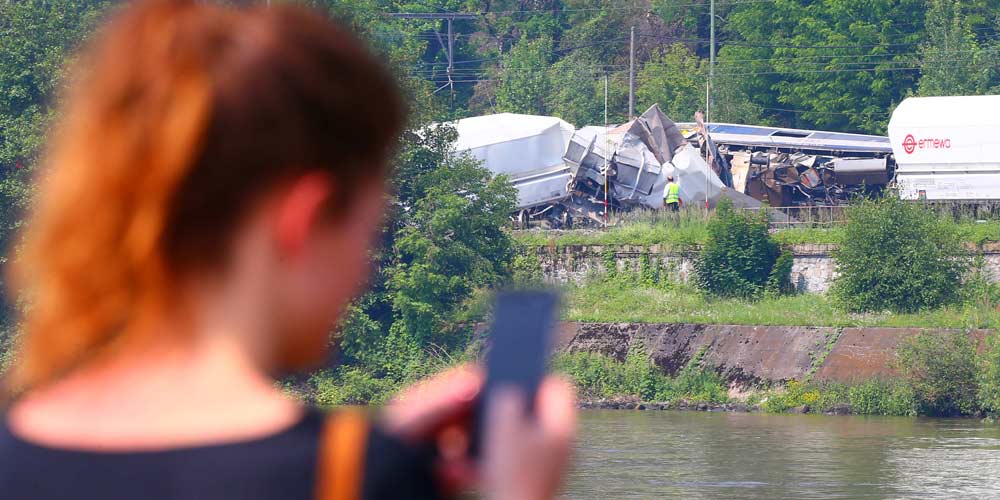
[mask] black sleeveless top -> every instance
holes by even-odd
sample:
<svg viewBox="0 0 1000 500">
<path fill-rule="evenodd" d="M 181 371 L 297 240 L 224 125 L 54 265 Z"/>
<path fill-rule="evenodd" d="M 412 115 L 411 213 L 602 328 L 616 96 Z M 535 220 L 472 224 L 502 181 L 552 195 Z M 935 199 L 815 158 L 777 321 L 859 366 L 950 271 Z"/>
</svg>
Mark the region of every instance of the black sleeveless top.
<svg viewBox="0 0 1000 500">
<path fill-rule="evenodd" d="M 0 498 L 7 500 L 131 500 L 136 499 L 155 500 L 208 499 L 215 500 L 311 500 L 315 498 L 315 489 L 318 447 L 325 416 L 319 410 L 308 410 L 300 421 L 288 429 L 266 437 L 240 442 L 153 451 L 121 452 L 93 452 L 45 447 L 24 440 L 12 434 L 4 418 L 0 430 Z M 427 453 L 410 447 L 374 427 L 368 437 L 362 492 L 365 499 L 437 498 L 431 471 L 431 460 Z"/>
</svg>

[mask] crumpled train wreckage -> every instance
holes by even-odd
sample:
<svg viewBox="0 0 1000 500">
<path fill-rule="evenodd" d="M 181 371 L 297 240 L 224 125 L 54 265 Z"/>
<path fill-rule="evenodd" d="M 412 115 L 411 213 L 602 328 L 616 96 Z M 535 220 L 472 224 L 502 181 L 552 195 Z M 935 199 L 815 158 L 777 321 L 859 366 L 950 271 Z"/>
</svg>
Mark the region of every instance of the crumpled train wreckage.
<svg viewBox="0 0 1000 500">
<path fill-rule="evenodd" d="M 891 149 L 886 137 L 726 124 L 703 124 L 699 114 L 696 123 L 674 123 L 655 105 L 633 121 L 614 127 L 587 126 L 576 131 L 571 124 L 554 117 L 502 114 L 463 119 L 453 123 L 459 133 L 455 151 L 470 154 L 496 174 L 508 174 L 519 195 L 516 222 L 523 227 L 536 222 L 553 227 L 605 223 L 607 212 L 662 208 L 664 187 L 671 176 L 679 183 L 681 200 L 689 205 L 714 207 L 723 197 L 731 199 L 735 207 L 833 205 L 845 203 L 853 194 L 881 189 L 892 179 Z"/>
</svg>

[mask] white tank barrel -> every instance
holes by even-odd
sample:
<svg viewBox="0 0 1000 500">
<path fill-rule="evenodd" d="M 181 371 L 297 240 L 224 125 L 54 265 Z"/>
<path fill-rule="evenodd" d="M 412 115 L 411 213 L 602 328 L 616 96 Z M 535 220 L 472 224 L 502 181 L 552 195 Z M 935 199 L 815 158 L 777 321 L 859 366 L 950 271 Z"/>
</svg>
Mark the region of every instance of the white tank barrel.
<svg viewBox="0 0 1000 500">
<path fill-rule="evenodd" d="M 947 96 L 907 98 L 893 111 L 888 129 L 897 169 L 897 184 L 903 199 L 958 200 L 977 200 L 1000 199 L 1000 96 Z"/>
</svg>

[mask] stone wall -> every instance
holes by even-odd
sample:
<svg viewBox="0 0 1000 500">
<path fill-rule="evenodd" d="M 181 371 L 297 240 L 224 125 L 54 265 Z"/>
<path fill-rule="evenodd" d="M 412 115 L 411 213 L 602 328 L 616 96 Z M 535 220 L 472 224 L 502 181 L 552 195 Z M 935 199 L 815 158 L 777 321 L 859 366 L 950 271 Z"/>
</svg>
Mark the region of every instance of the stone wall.
<svg viewBox="0 0 1000 500">
<path fill-rule="evenodd" d="M 647 246 L 631 245 L 612 246 L 590 245 L 559 246 L 537 247 L 537 255 L 545 281 L 551 284 L 584 283 L 589 277 L 603 274 L 606 270 L 605 263 L 609 256 L 618 270 L 640 271 L 643 255 L 648 255 L 650 265 L 657 266 L 671 275 L 673 280 L 686 283 L 692 275 L 694 258 L 698 255 L 696 249 L 684 251 L 662 247 L 658 245 Z M 791 279 L 797 290 L 802 292 L 821 293 L 827 291 L 835 274 L 835 263 L 831 254 L 835 245 L 803 244 L 792 246 L 793 260 Z M 1000 244 L 993 243 L 969 249 L 982 257 L 987 275 L 995 281 L 1000 281 Z"/>
</svg>

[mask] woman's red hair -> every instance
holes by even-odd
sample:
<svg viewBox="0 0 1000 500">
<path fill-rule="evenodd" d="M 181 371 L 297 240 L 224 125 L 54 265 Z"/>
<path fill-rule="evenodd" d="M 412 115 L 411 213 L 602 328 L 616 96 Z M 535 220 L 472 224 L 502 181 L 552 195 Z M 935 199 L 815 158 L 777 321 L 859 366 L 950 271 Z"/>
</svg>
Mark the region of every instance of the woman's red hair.
<svg viewBox="0 0 1000 500">
<path fill-rule="evenodd" d="M 49 146 L 26 239 L 13 275 L 28 304 L 16 360 L 7 379 L 11 390 L 20 391 L 51 381 L 127 336 L 143 331 L 143 319 L 169 301 L 180 273 L 222 265 L 232 233 L 251 202 L 279 182 L 312 169 L 328 172 L 338 180 L 340 208 L 348 207 L 352 185 L 381 179 L 394 141 L 405 119 L 400 96 L 389 73 L 352 34 L 316 13 L 294 7 L 234 9 L 192 0 L 139 0 L 112 20 L 85 56 Z"/>
</svg>

